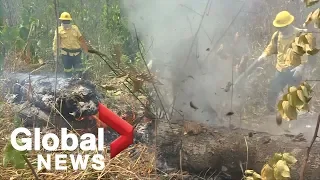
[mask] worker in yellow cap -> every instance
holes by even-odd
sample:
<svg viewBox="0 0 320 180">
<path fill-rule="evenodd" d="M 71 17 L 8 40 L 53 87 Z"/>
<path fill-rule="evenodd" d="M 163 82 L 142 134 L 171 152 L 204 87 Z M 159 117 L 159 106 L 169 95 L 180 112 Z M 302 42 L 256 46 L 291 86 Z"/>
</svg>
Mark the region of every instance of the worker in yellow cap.
<svg viewBox="0 0 320 180">
<path fill-rule="evenodd" d="M 268 94 L 268 102 L 267 104 L 269 111 L 273 112 L 275 109 L 276 102 L 279 94 L 287 85 L 292 86 L 298 85 L 302 79 L 302 74 L 304 69 L 304 65 L 301 61 L 301 57 L 304 53 L 299 52 L 295 50 L 300 48 L 293 48 L 294 40 L 307 30 L 305 29 L 300 29 L 292 25 L 294 21 L 294 16 L 287 11 L 282 11 L 276 15 L 276 17 L 273 22 L 274 27 L 278 30 L 273 34 L 271 40 L 257 61 L 259 65 L 267 57 L 271 55 L 276 54 L 277 59 L 276 64 L 276 72 L 274 77 L 271 81 L 270 88 Z"/>
<path fill-rule="evenodd" d="M 88 47 L 79 29 L 76 25 L 72 25 L 71 23 L 72 19 L 70 14 L 67 12 L 63 12 L 60 17 L 59 19 L 61 22 L 61 26 L 58 27 L 59 41 L 59 47 L 65 74 L 68 77 L 72 77 L 73 73 L 80 75 L 82 74 L 83 68 L 81 57 L 82 49 L 86 54 L 88 51 Z M 53 42 L 53 50 L 55 57 L 57 54 L 57 32 L 55 32 L 55 34 Z"/>
</svg>

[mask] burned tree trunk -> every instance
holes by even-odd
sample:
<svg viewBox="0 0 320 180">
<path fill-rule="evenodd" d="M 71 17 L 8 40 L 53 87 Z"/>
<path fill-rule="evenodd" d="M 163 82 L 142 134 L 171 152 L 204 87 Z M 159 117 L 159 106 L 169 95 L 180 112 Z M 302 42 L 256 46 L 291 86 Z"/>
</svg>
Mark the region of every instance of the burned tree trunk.
<svg viewBox="0 0 320 180">
<path fill-rule="evenodd" d="M 53 112 L 56 112 L 56 117 L 58 117 L 58 122 L 60 122 L 61 127 L 66 127 L 70 128 L 70 124 L 74 129 L 88 127 L 96 125 L 95 121 L 87 118 L 98 113 L 98 104 L 100 96 L 96 90 L 94 85 L 89 81 L 78 79 L 69 79 L 61 77 L 58 77 L 56 82 L 55 76 L 33 75 L 29 76 L 28 74 L 19 73 L 17 74 L 9 74 L 4 81 L 2 93 L 5 93 L 5 97 L 7 101 L 14 104 L 16 112 L 19 112 L 20 117 L 24 120 L 24 126 L 28 127 L 33 126 L 40 127 L 52 124 Z M 56 100 L 54 103 L 55 97 L 56 92 Z"/>
<path fill-rule="evenodd" d="M 232 179 L 238 180 L 242 178 L 242 174 L 240 164 L 241 162 L 244 169 L 246 168 L 247 156 L 248 154 L 248 169 L 252 169 L 260 173 L 263 166 L 274 153 L 281 153 L 285 152 L 292 153 L 298 161 L 291 170 L 292 179 L 298 179 L 298 174 L 303 162 L 306 150 L 310 143 L 308 142 L 296 142 L 297 137 L 290 135 L 286 135 L 272 136 L 268 133 L 249 131 L 251 130 L 237 129 L 229 130 L 231 129 L 223 127 L 201 126 L 189 122 L 186 126 L 184 121 L 179 121 L 170 124 L 164 120 L 160 120 L 157 127 L 157 144 L 159 151 L 161 157 L 165 159 L 168 164 L 179 169 L 181 161 L 183 170 L 187 170 L 195 173 L 206 172 L 209 168 L 214 171 L 218 172 L 222 169 L 232 176 Z M 320 145 L 317 141 L 313 146 L 306 170 L 306 180 L 320 180 Z M 192 132 L 195 134 L 184 134 L 184 128 L 188 132 Z M 206 175 L 210 175 L 209 171 Z M 245 137 L 247 142 L 246 146 Z M 180 154 L 180 148 L 182 153 Z"/>
</svg>

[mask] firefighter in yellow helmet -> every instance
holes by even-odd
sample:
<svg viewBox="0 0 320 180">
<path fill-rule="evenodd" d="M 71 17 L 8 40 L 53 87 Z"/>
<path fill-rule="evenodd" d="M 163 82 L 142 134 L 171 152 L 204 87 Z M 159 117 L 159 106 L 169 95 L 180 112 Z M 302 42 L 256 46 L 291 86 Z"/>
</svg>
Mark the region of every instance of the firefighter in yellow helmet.
<svg viewBox="0 0 320 180">
<path fill-rule="evenodd" d="M 271 40 L 268 45 L 265 49 L 262 54 L 258 59 L 259 64 L 269 56 L 275 54 L 276 54 L 276 71 L 275 75 L 271 81 L 269 90 L 268 95 L 268 102 L 267 104 L 269 111 L 274 112 L 279 94 L 287 85 L 292 86 L 296 86 L 301 82 L 302 78 L 302 74 L 304 69 L 304 65 L 301 61 L 301 57 L 302 55 L 295 51 L 292 45 L 296 37 L 299 37 L 303 33 L 307 31 L 304 29 L 300 29 L 292 25 L 294 21 L 295 17 L 287 11 L 283 11 L 277 14 L 273 22 L 274 27 L 278 30 L 273 34 Z"/>
<path fill-rule="evenodd" d="M 88 51 L 88 47 L 79 29 L 76 25 L 72 25 L 71 23 L 72 19 L 71 15 L 67 12 L 63 12 L 60 17 L 59 19 L 61 22 L 61 26 L 58 27 L 58 36 L 56 31 L 53 42 L 53 52 L 56 57 L 57 53 L 57 37 L 59 37 L 59 38 L 60 46 L 59 44 L 61 58 L 64 68 L 65 75 L 68 77 L 72 77 L 73 72 L 74 73 L 80 75 L 82 74 L 83 68 L 81 57 L 82 49 L 86 54 Z"/>
</svg>

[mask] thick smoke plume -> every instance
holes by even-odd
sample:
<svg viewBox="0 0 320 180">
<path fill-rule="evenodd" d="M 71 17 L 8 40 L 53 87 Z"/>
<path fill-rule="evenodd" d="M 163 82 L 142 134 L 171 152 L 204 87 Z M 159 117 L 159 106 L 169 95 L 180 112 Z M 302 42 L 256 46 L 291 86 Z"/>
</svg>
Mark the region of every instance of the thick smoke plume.
<svg viewBox="0 0 320 180">
<path fill-rule="evenodd" d="M 247 11 L 250 6 L 253 2 L 249 2 L 225 0 L 177 0 L 173 1 L 167 0 L 160 1 L 156 0 L 129 0 L 123 2 L 125 11 L 132 26 L 136 28 L 139 37 L 148 51 L 147 59 L 152 61 L 152 70 L 157 73 L 158 77 L 163 84 L 160 88 L 167 108 L 174 104 L 175 110 L 179 111 L 187 119 L 215 122 L 225 113 L 231 110 L 231 91 L 227 92 L 223 89 L 232 79 L 234 60 L 233 56 L 240 56 L 248 51 L 248 41 L 245 36 L 241 31 L 239 20 L 245 25 L 246 21 L 241 18 L 243 11 Z M 233 97 L 233 104 L 236 104 L 239 99 Z M 223 56 L 228 53 L 227 57 Z"/>
<path fill-rule="evenodd" d="M 303 18 L 308 14 L 308 10 L 304 10 L 302 15 L 298 10 L 299 4 L 290 2 L 277 1 L 247 0 L 243 1 L 239 0 L 123 0 L 123 9 L 132 27 L 132 34 L 136 30 L 148 53 L 146 59 L 152 62 L 152 69 L 164 85 L 160 86 L 163 99 L 169 109 L 173 105 L 176 112 L 174 118 L 182 118 L 179 113 L 183 115 L 185 119 L 189 119 L 216 124 L 220 124 L 227 113 L 238 108 L 242 108 L 247 96 L 259 93 L 254 86 L 248 89 L 241 88 L 244 92 L 225 92 L 226 85 L 237 77 L 236 65 L 242 60 L 249 64 L 262 53 L 263 49 L 267 44 L 272 34 L 275 30 L 272 26 L 272 21 L 276 14 L 283 10 L 288 10 L 296 16 L 295 26 L 301 27 Z M 252 75 L 254 81 L 260 82 L 259 86 L 263 86 L 262 82 L 269 83 L 265 80 L 271 78 L 275 71 L 274 66 L 270 63 L 260 72 L 262 79 L 256 80 L 257 73 Z M 265 104 L 262 92 L 260 104 Z"/>
</svg>

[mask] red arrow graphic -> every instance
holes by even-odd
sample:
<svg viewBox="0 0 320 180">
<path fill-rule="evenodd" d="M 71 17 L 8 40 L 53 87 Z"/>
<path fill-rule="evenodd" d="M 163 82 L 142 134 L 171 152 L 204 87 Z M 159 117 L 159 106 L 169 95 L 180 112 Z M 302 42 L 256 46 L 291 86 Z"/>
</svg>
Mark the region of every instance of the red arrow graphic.
<svg viewBox="0 0 320 180">
<path fill-rule="evenodd" d="M 120 137 L 113 141 L 110 145 L 110 154 L 111 158 L 115 157 L 117 155 L 126 148 L 133 143 L 133 130 L 134 128 L 129 123 L 122 119 L 121 118 L 106 107 L 102 104 L 100 102 L 98 106 L 99 110 L 99 119 L 103 122 L 108 126 L 115 130 L 116 132 L 120 134 Z"/>
</svg>

